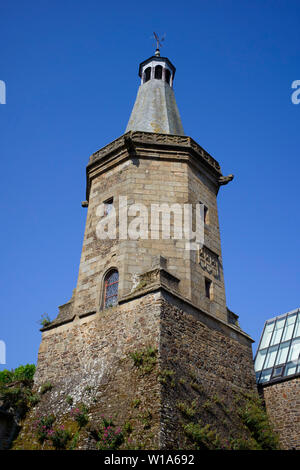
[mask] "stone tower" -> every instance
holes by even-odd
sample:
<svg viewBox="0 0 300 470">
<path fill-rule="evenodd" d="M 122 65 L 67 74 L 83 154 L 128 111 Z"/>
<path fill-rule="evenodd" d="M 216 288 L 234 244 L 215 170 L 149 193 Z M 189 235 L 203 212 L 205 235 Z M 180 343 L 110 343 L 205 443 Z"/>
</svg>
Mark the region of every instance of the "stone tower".
<svg viewBox="0 0 300 470">
<path fill-rule="evenodd" d="M 83 204 L 88 210 L 77 285 L 69 302 L 60 306 L 57 318 L 43 329 L 35 382 L 36 388 L 48 380 L 54 385 L 44 409 L 63 415 L 69 413 L 64 397 L 71 395 L 74 403 L 84 403 L 89 407 L 91 422 L 97 427 L 101 415 L 111 415 L 120 426 L 129 420 L 132 424 L 132 440 L 138 448 L 182 448 L 191 444 L 189 435 L 184 430 L 188 419 L 200 419 L 214 426 L 222 438 L 238 430 L 238 422 L 216 410 L 213 418 L 202 405 L 216 395 L 229 408 L 236 393 L 256 390 L 252 361 L 251 338 L 239 328 L 237 317 L 226 305 L 217 205 L 217 195 L 220 187 L 233 179 L 232 175 L 223 176 L 218 162 L 198 144 L 184 133 L 173 90 L 175 68 L 168 58 L 161 57 L 158 49 L 154 55 L 139 65 L 141 82 L 134 107 L 124 135 L 97 151 L 90 157 L 86 172 L 87 180 L 86 200 Z M 190 249 L 184 236 L 174 237 L 178 221 L 184 219 L 184 206 L 195 207 L 201 203 L 204 240 L 196 249 Z M 87 430 L 82 446 L 91 449 L 95 444 Z M 141 237 L 136 235 L 142 226 L 144 231 Z M 171 234 L 168 236 L 168 221 Z M 159 214 L 165 210 L 164 217 Z"/>
</svg>

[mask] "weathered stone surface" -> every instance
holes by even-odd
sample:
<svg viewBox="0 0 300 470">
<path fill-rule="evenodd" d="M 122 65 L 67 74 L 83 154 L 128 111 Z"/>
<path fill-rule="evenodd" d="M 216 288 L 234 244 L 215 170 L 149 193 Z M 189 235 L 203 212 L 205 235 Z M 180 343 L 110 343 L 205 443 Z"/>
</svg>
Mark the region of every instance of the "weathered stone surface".
<svg viewBox="0 0 300 470">
<path fill-rule="evenodd" d="M 83 403 L 89 407 L 90 420 L 96 427 L 101 415 L 112 415 L 120 426 L 129 420 L 134 424 L 134 441 L 147 448 L 182 448 L 186 443 L 178 402 L 197 402 L 197 416 L 213 426 L 224 439 L 240 432 L 241 425 L 233 403 L 234 393 L 253 391 L 255 386 L 251 347 L 252 340 L 233 322 L 226 305 L 216 197 L 219 189 L 220 168 L 215 160 L 188 137 L 135 132 L 130 132 L 91 157 L 87 170 L 88 186 L 88 211 L 77 285 L 70 301 L 60 307 L 59 315 L 50 326 L 44 327 L 34 384 L 37 389 L 44 383 L 50 381 L 53 387 L 26 420 L 18 445 L 24 445 L 23 435 L 33 435 L 31 423 L 35 415 L 54 413 L 63 423 L 71 411 L 65 399 L 71 397 L 74 404 Z M 122 208 L 119 204 L 121 196 L 126 197 L 128 205 L 142 202 L 151 214 L 151 204 L 195 204 L 201 202 L 208 208 L 209 215 L 205 229 L 205 245 L 202 251 L 186 249 L 185 240 L 162 239 L 160 227 L 154 227 L 158 232 L 158 239 L 98 239 L 97 234 L 97 210 L 100 204 L 112 198 L 117 218 Z M 118 306 L 103 310 L 104 276 L 112 267 L 119 270 Z M 133 364 L 132 353 L 144 351 L 148 346 L 157 351 L 157 361 L 151 373 L 144 374 Z M 201 409 L 203 399 L 210 400 L 217 394 L 221 397 L 224 409 L 232 409 L 233 417 L 229 419 L 224 411 L 216 411 L 217 420 Z M 205 291 L 205 277 L 214 282 L 213 299 L 207 299 Z M 80 448 L 94 448 L 95 443 L 88 432 L 80 444 Z M 170 371 L 171 383 L 165 378 L 166 371 Z M 135 402 L 141 403 L 137 409 L 131 405 Z M 145 414 L 149 424 L 145 427 Z"/>
<path fill-rule="evenodd" d="M 226 304 L 216 196 L 218 192 L 220 171 L 217 162 L 193 141 L 189 137 L 133 132 L 121 138 L 94 155 L 88 167 L 88 212 L 77 285 L 71 300 L 61 307 L 59 315 L 52 326 L 74 320 L 74 315 L 81 316 L 101 309 L 103 302 L 103 280 L 107 271 L 114 267 L 118 269 L 120 275 L 119 292 L 119 301 L 130 295 L 136 286 L 138 277 L 151 270 L 154 258 L 161 255 L 165 257 L 167 271 L 179 280 L 176 287 L 182 297 L 186 298 L 200 308 L 226 321 L 228 317 Z M 200 202 L 205 204 L 209 212 L 209 221 L 205 227 L 205 249 L 213 254 L 217 267 L 217 275 L 203 262 L 199 252 L 186 250 L 186 240 L 174 239 L 173 231 L 174 223 L 171 211 L 171 239 L 162 239 L 162 227 L 153 225 L 153 231 L 157 230 L 158 240 L 151 239 L 151 205 L 165 203 L 171 205 L 195 204 Z M 97 225 L 100 219 L 96 212 L 100 204 L 113 197 L 117 220 L 120 214 L 119 202 L 121 197 L 126 197 L 129 206 L 135 203 L 143 203 L 148 209 L 149 239 L 127 240 L 114 239 L 101 240 L 97 236 Z M 205 292 L 205 277 L 213 281 L 213 299 L 207 299 Z M 134 150 L 125 142 L 130 137 Z M 129 224 L 134 217 L 128 217 Z"/>
<path fill-rule="evenodd" d="M 91 421 L 96 427 L 102 415 L 113 416 L 116 423 L 122 426 L 129 420 L 133 423 L 132 437 L 137 444 L 151 448 L 183 448 L 186 442 L 182 426 L 182 417 L 177 405 L 180 401 L 188 403 L 197 400 L 199 418 L 212 425 L 225 440 L 240 433 L 241 424 L 237 419 L 234 401 L 235 393 L 255 391 L 255 385 L 250 338 L 235 327 L 213 318 L 180 300 L 172 293 L 163 288 L 128 301 L 118 306 L 57 327 L 44 332 L 39 354 L 35 383 L 37 389 L 44 383 L 50 381 L 54 387 L 29 416 L 22 432 L 34 433 L 30 422 L 35 416 L 52 413 L 64 420 L 72 408 L 66 403 L 66 397 L 71 396 L 75 404 L 84 403 L 88 406 Z M 142 374 L 133 364 L 131 353 L 141 351 L 150 346 L 157 350 L 157 364 L 150 374 Z M 231 408 L 232 418 L 217 410 L 215 416 L 201 409 L 202 404 L 218 394 L 225 408 Z M 81 448 L 94 448 L 96 442 L 88 435 L 81 443 Z M 149 426 L 144 430 L 143 415 L 151 415 Z M 172 384 L 168 379 L 164 382 L 165 371 L 172 371 Z M 136 410 L 132 404 L 140 400 L 140 406 Z M 18 441 L 18 446 L 22 445 L 22 434 Z"/>
<path fill-rule="evenodd" d="M 270 383 L 267 385 L 262 387 L 262 391 L 269 417 L 279 435 L 282 448 L 290 450 L 295 449 L 300 450 L 300 376 L 275 383 Z"/>
</svg>

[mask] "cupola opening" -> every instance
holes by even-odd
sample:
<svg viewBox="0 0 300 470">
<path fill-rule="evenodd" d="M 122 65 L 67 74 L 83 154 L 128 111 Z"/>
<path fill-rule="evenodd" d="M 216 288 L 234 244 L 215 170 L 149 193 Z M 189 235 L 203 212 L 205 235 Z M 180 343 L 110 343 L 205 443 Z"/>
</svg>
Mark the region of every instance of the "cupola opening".
<svg viewBox="0 0 300 470">
<path fill-rule="evenodd" d="M 157 65 L 155 68 L 155 79 L 162 79 L 162 67 L 161 65 Z"/>
<path fill-rule="evenodd" d="M 170 86 L 170 81 L 171 75 L 170 71 L 167 69 L 165 69 L 165 80 Z"/>
<path fill-rule="evenodd" d="M 145 77 L 144 82 L 146 82 L 150 80 L 151 76 L 151 67 L 149 67 L 145 69 Z"/>
</svg>

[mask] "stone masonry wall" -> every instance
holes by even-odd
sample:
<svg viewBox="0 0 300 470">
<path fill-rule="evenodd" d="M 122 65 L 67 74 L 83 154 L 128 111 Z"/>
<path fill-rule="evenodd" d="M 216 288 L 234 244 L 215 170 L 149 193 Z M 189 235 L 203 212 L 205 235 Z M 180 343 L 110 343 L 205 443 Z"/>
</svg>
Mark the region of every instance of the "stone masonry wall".
<svg viewBox="0 0 300 470">
<path fill-rule="evenodd" d="M 50 381 L 53 387 L 27 416 L 20 435 L 15 444 L 15 448 L 39 448 L 32 424 L 36 417 L 54 414 L 61 423 L 69 425 L 71 406 L 65 399 L 69 396 L 73 398 L 73 407 L 83 403 L 89 407 L 90 427 L 98 427 L 101 415 L 112 416 L 115 423 L 122 426 L 129 421 L 134 429 L 130 437 L 136 445 L 148 449 L 181 449 L 190 447 L 183 429 L 185 419 L 178 407 L 180 403 L 196 409 L 196 418 L 212 426 L 224 440 L 243 434 L 241 423 L 237 417 L 234 399 L 239 392 L 255 392 L 255 386 L 250 339 L 235 327 L 231 327 L 207 315 L 165 290 L 144 294 L 123 304 L 49 330 L 44 332 L 39 354 L 37 371 L 35 377 L 35 389 Z M 151 373 L 143 373 L 133 362 L 131 353 L 144 351 L 149 346 L 157 349 L 157 362 Z M 81 435 L 79 449 L 95 449 L 96 442 L 86 428 Z"/>
<path fill-rule="evenodd" d="M 191 263 L 191 284 L 192 294 L 191 299 L 194 304 L 201 306 L 207 311 L 226 321 L 226 304 L 223 268 L 221 249 L 220 230 L 219 226 L 217 202 L 216 195 L 216 187 L 204 173 L 193 168 L 189 168 L 189 201 L 195 203 L 200 202 L 206 206 L 207 210 L 206 222 L 204 226 L 204 246 L 201 251 L 202 257 L 198 251 L 190 251 Z M 205 294 L 205 278 L 209 279 L 212 283 L 212 300 L 208 299 Z"/>
<path fill-rule="evenodd" d="M 184 448 L 185 439 L 182 427 L 190 421 L 182 412 L 182 405 L 190 409 L 194 409 L 195 415 L 191 421 L 200 419 L 203 425 L 209 424 L 223 439 L 228 440 L 232 438 L 243 436 L 243 430 L 237 412 L 236 399 L 243 393 L 257 393 L 253 365 L 251 344 L 250 340 L 222 324 L 214 321 L 191 307 L 187 312 L 187 306 L 181 305 L 168 295 L 164 295 L 164 300 L 162 304 L 160 348 L 161 352 L 161 367 L 167 377 L 170 373 L 171 380 L 166 379 L 162 393 L 162 400 L 163 406 L 162 415 L 163 443 L 166 448 Z"/>
<path fill-rule="evenodd" d="M 300 377 L 295 378 L 264 386 L 262 390 L 268 414 L 274 426 L 274 428 L 279 434 L 282 448 L 290 450 L 295 449 L 300 450 Z"/>
<path fill-rule="evenodd" d="M 137 441 L 143 440 L 143 444 L 150 448 L 159 447 L 160 397 L 160 385 L 155 374 L 142 375 L 138 373 L 130 356 L 131 353 L 144 350 L 150 346 L 158 350 L 160 307 L 158 301 L 158 294 L 153 293 L 130 302 L 72 322 L 44 332 L 39 352 L 37 370 L 35 376 L 35 388 L 37 392 L 44 383 L 49 382 L 54 386 L 43 398 L 26 419 L 21 435 L 16 444 L 17 448 L 31 448 L 37 445 L 32 423 L 36 416 L 44 416 L 52 413 L 64 423 L 70 419 L 71 408 L 82 403 L 89 407 L 90 425 L 99 425 L 101 415 L 107 417 L 112 416 L 115 424 L 119 426 L 131 419 L 134 421 L 134 434 Z M 80 448 L 95 448 L 95 442 L 88 433 L 80 443 Z M 151 409 L 151 431 L 143 428 L 143 421 Z M 69 395 L 73 400 L 73 405 L 68 404 L 66 399 Z M 133 402 L 140 402 L 139 408 L 135 408 Z"/>
<path fill-rule="evenodd" d="M 153 256 L 162 256 L 166 258 L 168 271 L 180 279 L 178 289 L 181 295 L 190 300 L 199 307 L 226 321 L 227 315 L 221 254 L 216 195 L 218 190 L 217 182 L 204 167 L 199 170 L 191 169 L 188 160 L 190 156 L 183 151 L 146 148 L 142 145 L 137 147 L 134 156 L 130 158 L 124 149 L 117 158 L 123 159 L 116 166 L 104 168 L 107 163 L 99 161 L 100 169 L 93 168 L 91 178 L 87 219 L 77 285 L 74 297 L 74 312 L 81 313 L 100 310 L 103 300 L 103 279 L 109 268 L 116 267 L 120 274 L 119 299 L 131 293 L 140 274 L 151 269 Z M 173 239 L 174 217 L 171 213 L 171 239 L 163 239 L 161 229 L 165 229 L 160 220 L 151 220 L 151 205 L 179 205 L 182 212 L 184 204 L 204 203 L 209 209 L 209 223 L 205 228 L 205 252 L 201 261 L 199 252 L 186 250 L 186 239 Z M 99 205 L 112 197 L 117 217 L 119 217 L 119 196 L 127 197 L 128 206 L 141 203 L 147 206 L 149 235 L 148 239 L 119 239 L 109 240 L 97 239 L 97 225 L 101 219 L 97 212 Z M 205 293 L 205 276 L 213 281 L 213 299 L 207 299 Z M 138 211 L 128 215 L 128 228 L 135 218 L 142 215 Z M 157 239 L 151 239 L 151 229 L 157 235 Z M 211 264 L 216 263 L 216 268 Z"/>
</svg>

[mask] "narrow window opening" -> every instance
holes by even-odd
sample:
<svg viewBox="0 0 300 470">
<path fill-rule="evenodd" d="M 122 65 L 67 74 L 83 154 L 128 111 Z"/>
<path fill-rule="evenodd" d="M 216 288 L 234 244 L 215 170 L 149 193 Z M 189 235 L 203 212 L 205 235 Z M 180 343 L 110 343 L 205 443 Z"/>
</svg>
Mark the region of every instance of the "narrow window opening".
<svg viewBox="0 0 300 470">
<path fill-rule="evenodd" d="M 118 290 L 119 278 L 119 274 L 117 270 L 111 270 L 106 276 L 104 282 L 104 308 L 108 308 L 117 305 L 118 301 Z"/>
<path fill-rule="evenodd" d="M 155 68 L 155 79 L 162 79 L 162 67 L 161 65 L 157 65 Z"/>
<path fill-rule="evenodd" d="M 113 205 L 113 198 L 111 198 L 106 201 L 104 201 L 104 216 L 110 215 L 108 214 L 111 212 Z"/>
<path fill-rule="evenodd" d="M 209 223 L 209 212 L 207 207 L 205 205 L 204 208 L 204 223 L 207 224 Z"/>
<path fill-rule="evenodd" d="M 212 300 L 212 281 L 206 278 L 205 279 L 205 291 L 206 297 L 211 300 Z"/>
<path fill-rule="evenodd" d="M 203 218 L 204 216 L 204 223 L 208 225 L 209 223 L 209 211 L 207 206 L 200 201 L 199 203 L 203 205 L 204 209 Z"/>
</svg>

